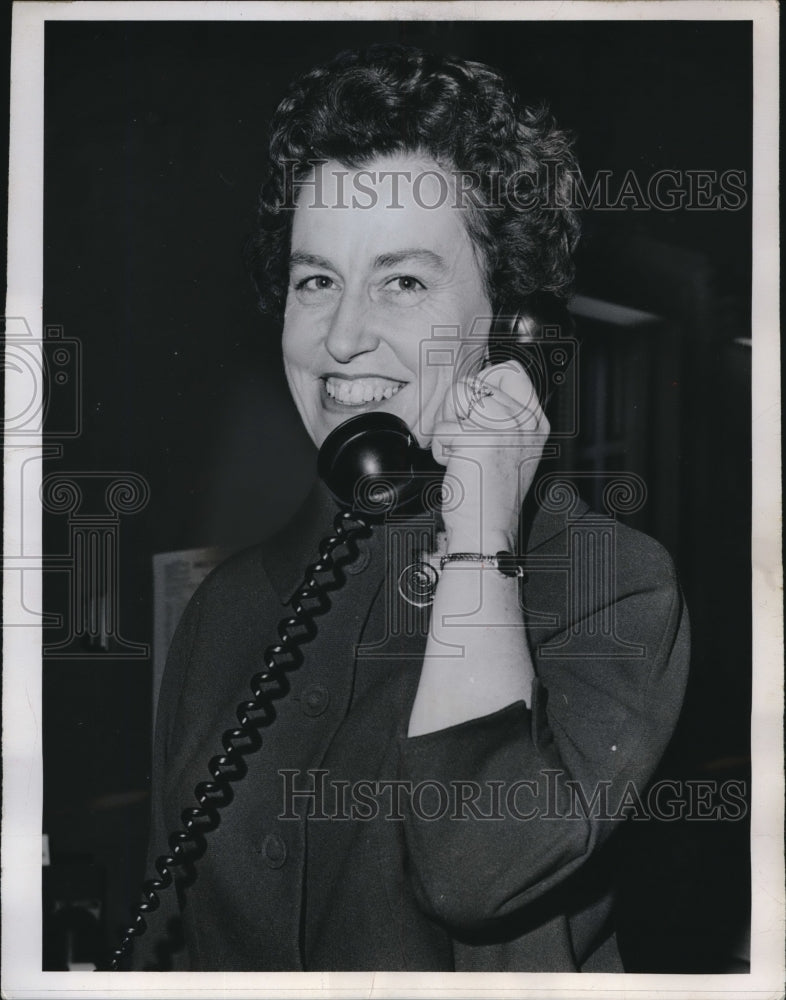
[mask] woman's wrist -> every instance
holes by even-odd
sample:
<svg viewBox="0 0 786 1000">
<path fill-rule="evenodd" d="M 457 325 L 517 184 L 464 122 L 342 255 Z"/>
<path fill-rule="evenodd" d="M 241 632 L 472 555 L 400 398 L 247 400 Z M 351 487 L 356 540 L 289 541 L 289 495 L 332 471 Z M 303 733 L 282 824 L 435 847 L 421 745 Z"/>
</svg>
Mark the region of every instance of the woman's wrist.
<svg viewBox="0 0 786 1000">
<path fill-rule="evenodd" d="M 446 525 L 447 553 L 472 552 L 493 555 L 500 551 L 514 552 L 514 540 L 511 533 L 498 529 L 487 529 L 479 528 L 471 529 L 463 528 L 453 529 Z"/>
</svg>

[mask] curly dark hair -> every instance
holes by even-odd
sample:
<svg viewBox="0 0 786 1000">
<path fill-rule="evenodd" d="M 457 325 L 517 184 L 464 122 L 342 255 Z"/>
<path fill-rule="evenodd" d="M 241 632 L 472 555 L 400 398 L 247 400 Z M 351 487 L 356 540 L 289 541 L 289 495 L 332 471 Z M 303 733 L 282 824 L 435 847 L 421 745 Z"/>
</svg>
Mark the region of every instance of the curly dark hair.
<svg viewBox="0 0 786 1000">
<path fill-rule="evenodd" d="M 578 170 L 573 154 L 571 137 L 557 127 L 547 109 L 523 108 L 497 71 L 483 64 L 398 45 L 377 45 L 361 51 L 345 52 L 295 80 L 273 116 L 266 176 L 260 193 L 255 229 L 246 246 L 246 257 L 257 289 L 261 309 L 281 315 L 286 300 L 293 203 L 285 178 L 304 179 L 318 161 L 335 160 L 350 168 L 361 167 L 376 157 L 403 152 L 426 154 L 444 170 L 470 173 L 481 179 L 476 205 L 467 212 L 466 224 L 477 252 L 490 302 L 496 312 L 517 312 L 534 303 L 565 298 L 573 278 L 572 254 L 578 241 L 579 222 L 570 197 Z"/>
</svg>

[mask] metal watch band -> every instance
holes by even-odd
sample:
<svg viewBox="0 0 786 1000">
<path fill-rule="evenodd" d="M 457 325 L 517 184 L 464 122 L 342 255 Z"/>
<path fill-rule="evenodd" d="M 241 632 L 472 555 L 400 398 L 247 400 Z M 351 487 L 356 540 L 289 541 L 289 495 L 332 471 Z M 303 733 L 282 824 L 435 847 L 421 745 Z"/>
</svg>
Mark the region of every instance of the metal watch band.
<svg viewBox="0 0 786 1000">
<path fill-rule="evenodd" d="M 495 555 L 469 552 L 448 553 L 440 558 L 440 569 L 451 563 L 481 563 L 483 568 L 492 568 L 498 570 L 503 576 L 523 578 L 525 575 L 523 567 L 512 553 L 501 549 Z"/>
</svg>

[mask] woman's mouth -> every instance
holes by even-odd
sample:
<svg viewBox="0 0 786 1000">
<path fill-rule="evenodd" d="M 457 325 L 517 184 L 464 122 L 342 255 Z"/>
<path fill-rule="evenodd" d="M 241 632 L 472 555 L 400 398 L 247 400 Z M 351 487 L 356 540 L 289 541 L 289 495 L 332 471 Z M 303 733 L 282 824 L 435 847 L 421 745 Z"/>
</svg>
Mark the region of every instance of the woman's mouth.
<svg viewBox="0 0 786 1000">
<path fill-rule="evenodd" d="M 330 401 L 341 406 L 354 407 L 360 407 L 370 403 L 378 403 L 391 398 L 407 383 L 383 377 L 375 376 L 358 376 L 351 378 L 330 375 L 322 377 L 326 395 Z"/>
</svg>

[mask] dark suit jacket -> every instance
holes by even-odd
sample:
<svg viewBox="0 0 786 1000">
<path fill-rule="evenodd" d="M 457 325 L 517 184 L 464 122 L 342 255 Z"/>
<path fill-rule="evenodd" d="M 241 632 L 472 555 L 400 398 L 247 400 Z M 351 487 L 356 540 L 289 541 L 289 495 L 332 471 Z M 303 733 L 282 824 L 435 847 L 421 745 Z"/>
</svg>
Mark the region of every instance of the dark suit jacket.
<svg viewBox="0 0 786 1000">
<path fill-rule="evenodd" d="M 455 727 L 410 739 L 405 736 L 425 646 L 429 610 L 412 607 L 399 596 L 398 576 L 427 538 L 431 527 L 415 519 L 386 524 L 365 543 L 305 651 L 305 663 L 289 674 L 290 693 L 277 702 L 277 721 L 262 733 L 263 743 L 209 840 L 194 883 L 176 894 L 169 888 L 137 947 L 136 968 L 160 957 L 164 931 L 180 909 L 186 944 L 173 966 L 198 970 L 413 970 L 622 971 L 612 933 L 609 861 L 621 815 L 642 795 L 674 729 L 686 683 L 689 646 L 687 616 L 669 557 L 657 543 L 580 505 L 572 511 L 538 511 L 524 530 L 529 571 L 521 595 L 537 676 L 531 711 L 523 702 Z M 290 526 L 273 541 L 235 556 L 212 573 L 194 595 L 174 638 L 160 694 L 154 764 L 151 859 L 166 850 L 167 831 L 179 828 L 181 809 L 195 804 L 192 787 L 208 778 L 207 760 L 221 750 L 221 732 L 235 724 L 235 706 L 249 695 L 248 678 L 259 669 L 290 599 L 337 510 L 320 486 Z"/>
</svg>

